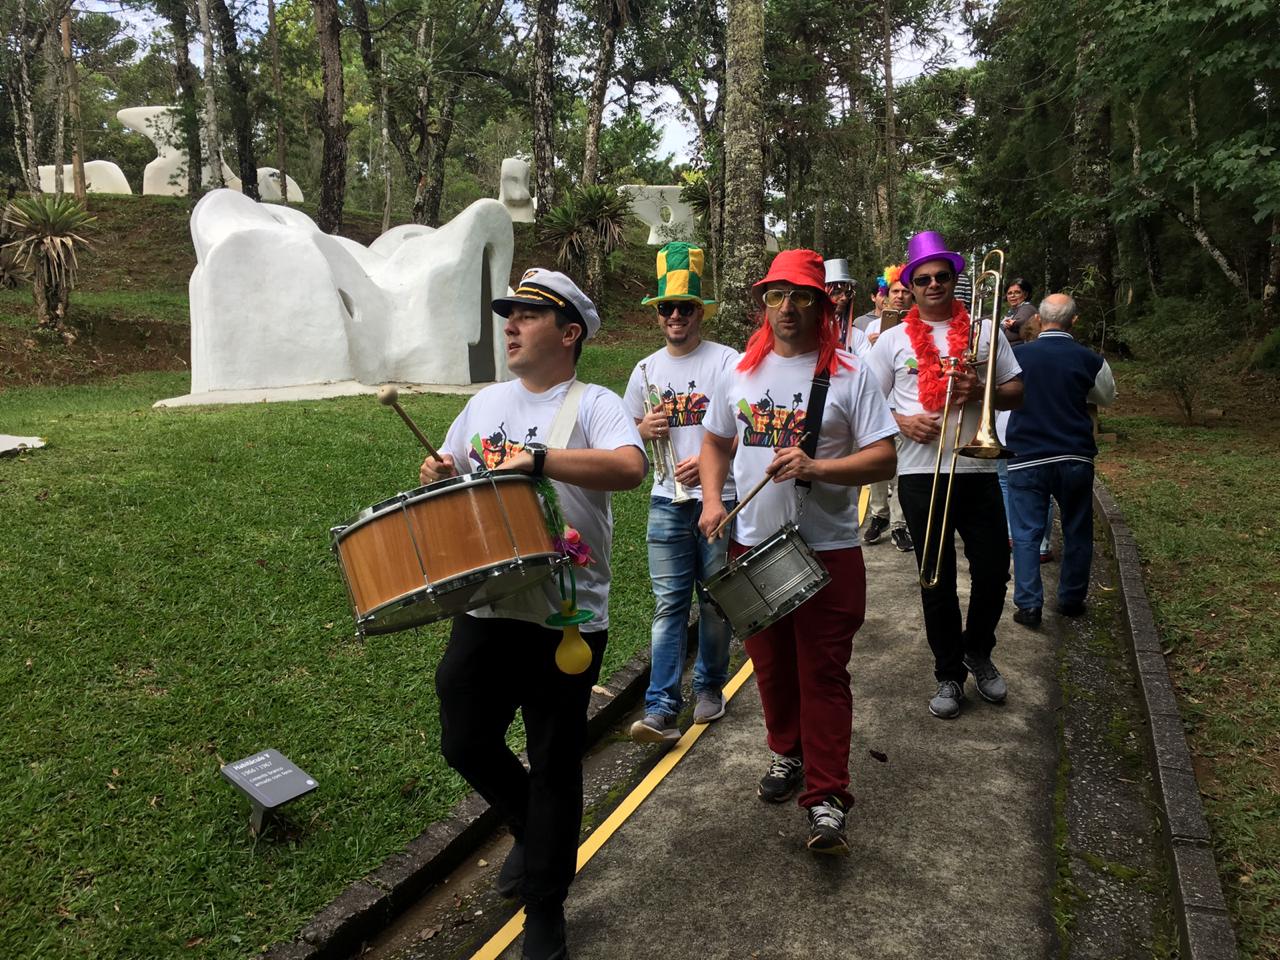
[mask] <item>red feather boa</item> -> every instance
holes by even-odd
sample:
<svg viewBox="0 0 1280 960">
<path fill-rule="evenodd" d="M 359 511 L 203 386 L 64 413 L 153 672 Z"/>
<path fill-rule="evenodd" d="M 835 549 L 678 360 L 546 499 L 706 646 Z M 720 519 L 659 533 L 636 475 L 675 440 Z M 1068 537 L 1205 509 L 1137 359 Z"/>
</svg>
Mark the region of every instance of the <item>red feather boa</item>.
<svg viewBox="0 0 1280 960">
<path fill-rule="evenodd" d="M 941 410 L 945 402 L 946 380 L 943 364 L 934 340 L 933 327 L 920 318 L 918 306 L 913 306 L 904 321 L 909 339 L 916 355 L 918 366 L 918 393 L 920 401 L 926 411 L 935 412 Z M 948 356 L 962 358 L 967 350 L 969 338 L 969 313 L 957 299 L 952 302 L 952 316 L 948 326 L 947 339 Z"/>
</svg>

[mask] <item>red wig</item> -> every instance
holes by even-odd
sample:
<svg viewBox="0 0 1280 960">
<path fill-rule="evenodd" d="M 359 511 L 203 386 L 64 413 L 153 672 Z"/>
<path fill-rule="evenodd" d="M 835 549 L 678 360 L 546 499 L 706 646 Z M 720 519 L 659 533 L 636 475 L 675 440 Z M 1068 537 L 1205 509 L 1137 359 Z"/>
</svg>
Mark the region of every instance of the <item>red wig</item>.
<svg viewBox="0 0 1280 960">
<path fill-rule="evenodd" d="M 758 327 L 750 338 L 737 369 L 747 372 L 753 371 L 774 348 L 774 336 L 763 307 L 763 292 L 770 282 L 789 282 L 795 286 L 813 290 L 822 309 L 818 332 L 818 359 L 815 372 L 825 370 L 833 377 L 840 366 L 851 367 L 851 363 L 837 355 L 840 338 L 834 303 L 826 293 L 824 264 L 821 255 L 812 250 L 797 249 L 783 251 L 776 255 L 763 279 L 753 285 L 752 293 L 761 309 Z"/>
</svg>

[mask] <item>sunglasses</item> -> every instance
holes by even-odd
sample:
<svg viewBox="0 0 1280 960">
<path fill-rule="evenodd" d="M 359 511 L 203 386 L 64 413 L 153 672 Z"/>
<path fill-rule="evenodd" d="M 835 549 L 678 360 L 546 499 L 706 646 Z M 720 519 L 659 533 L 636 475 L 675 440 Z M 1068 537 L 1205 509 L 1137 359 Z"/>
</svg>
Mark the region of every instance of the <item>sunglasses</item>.
<svg viewBox="0 0 1280 960">
<path fill-rule="evenodd" d="M 656 309 L 659 315 L 665 317 L 669 317 L 676 313 L 683 317 L 690 317 L 694 315 L 698 308 L 697 304 L 690 302 L 677 302 L 665 301 L 657 304 Z"/>
<path fill-rule="evenodd" d="M 941 271 L 935 274 L 914 274 L 911 281 L 913 286 L 920 288 L 926 288 L 932 284 L 935 280 L 939 285 L 945 285 L 955 279 L 955 274 L 947 271 Z"/>
<path fill-rule="evenodd" d="M 813 291 L 802 289 L 783 290 L 777 289 L 771 289 L 764 292 L 763 299 L 765 304 L 772 308 L 780 307 L 786 299 L 790 299 L 793 305 L 799 308 L 806 308 L 812 306 L 816 300 L 816 296 Z"/>
</svg>

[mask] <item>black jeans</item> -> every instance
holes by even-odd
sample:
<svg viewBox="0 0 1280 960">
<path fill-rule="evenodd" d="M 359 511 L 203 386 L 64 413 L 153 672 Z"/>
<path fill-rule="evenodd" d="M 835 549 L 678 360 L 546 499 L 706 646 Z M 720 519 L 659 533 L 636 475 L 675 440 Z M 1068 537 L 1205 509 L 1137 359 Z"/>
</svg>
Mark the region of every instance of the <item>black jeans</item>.
<svg viewBox="0 0 1280 960">
<path fill-rule="evenodd" d="M 963 684 L 968 672 L 962 656 L 989 657 L 996 643 L 995 630 L 1001 616 L 1009 580 L 1010 552 L 1006 519 L 997 473 L 956 474 L 950 510 L 950 524 L 961 537 L 969 567 L 971 584 L 967 620 L 962 631 L 960 607 L 956 588 L 957 564 L 954 537 L 950 532 L 943 538 L 939 582 L 932 590 L 920 590 L 927 636 L 935 661 L 935 676 L 938 681 L 952 680 Z M 906 474 L 898 477 L 898 493 L 919 566 L 924 548 L 932 474 Z M 942 504 L 949 482 L 947 474 L 940 477 L 934 523 L 941 523 Z"/>
<path fill-rule="evenodd" d="M 526 846 L 526 874 L 521 892 L 527 906 L 562 904 L 576 869 L 576 856 L 583 809 L 582 758 L 586 743 L 586 719 L 591 689 L 598 678 L 608 631 L 582 634 L 594 654 L 589 669 L 573 677 L 558 671 L 553 656 L 562 632 L 515 619 L 461 617 L 455 617 L 451 637 L 435 678 L 440 704 L 442 751 L 446 760 L 506 819 L 514 836 Z M 518 707 L 523 714 L 530 767 L 528 772 L 504 739 Z"/>
</svg>

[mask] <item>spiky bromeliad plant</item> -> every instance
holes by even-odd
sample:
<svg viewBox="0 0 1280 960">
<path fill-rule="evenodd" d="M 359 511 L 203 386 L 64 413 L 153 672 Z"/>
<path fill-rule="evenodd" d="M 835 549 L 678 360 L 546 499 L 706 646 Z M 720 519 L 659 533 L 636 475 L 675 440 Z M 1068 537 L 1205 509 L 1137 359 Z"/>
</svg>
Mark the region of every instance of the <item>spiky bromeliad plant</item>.
<svg viewBox="0 0 1280 960">
<path fill-rule="evenodd" d="M 558 263 L 565 268 L 584 268 L 586 293 L 599 303 L 605 259 L 622 245 L 626 223 L 630 213 L 630 199 L 611 187 L 600 185 L 587 185 L 572 192 L 564 203 L 551 209 L 542 219 L 540 226 L 544 241 L 554 244 Z"/>
<path fill-rule="evenodd" d="M 12 199 L 5 211 L 4 220 L 13 238 L 5 246 L 30 272 L 39 329 L 56 333 L 68 344 L 75 340 L 75 333 L 66 325 L 70 291 L 74 286 L 78 269 L 77 248 L 91 246 L 79 231 L 96 220 L 72 196 L 41 195 Z"/>
</svg>

